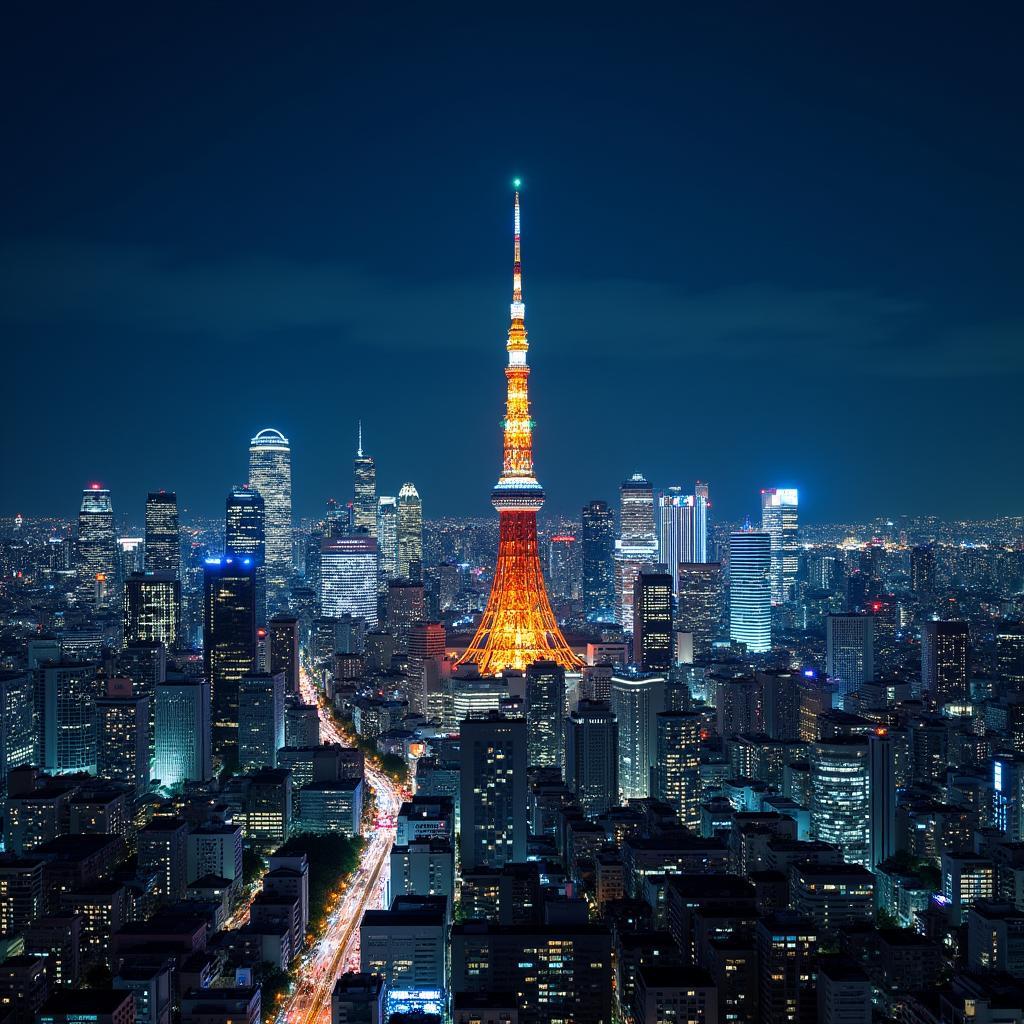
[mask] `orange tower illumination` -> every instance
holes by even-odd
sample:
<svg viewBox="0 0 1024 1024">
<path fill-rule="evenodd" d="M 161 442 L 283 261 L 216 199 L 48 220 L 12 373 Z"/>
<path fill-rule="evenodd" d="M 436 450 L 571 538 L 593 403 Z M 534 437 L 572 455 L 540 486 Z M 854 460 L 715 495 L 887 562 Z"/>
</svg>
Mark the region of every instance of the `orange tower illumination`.
<svg viewBox="0 0 1024 1024">
<path fill-rule="evenodd" d="M 567 643 L 552 613 L 539 561 L 536 516 L 543 503 L 544 493 L 533 472 L 532 433 L 528 394 L 527 337 L 521 279 L 519 194 L 516 190 L 514 210 L 514 260 L 513 299 L 510 309 L 511 323 L 506 347 L 508 352 L 506 412 L 504 422 L 504 469 L 493 491 L 492 502 L 500 516 L 499 552 L 493 583 L 486 610 L 472 642 L 458 663 L 474 662 L 482 675 L 496 674 L 507 668 L 523 669 L 538 659 L 553 660 L 568 670 L 582 665 Z"/>
</svg>

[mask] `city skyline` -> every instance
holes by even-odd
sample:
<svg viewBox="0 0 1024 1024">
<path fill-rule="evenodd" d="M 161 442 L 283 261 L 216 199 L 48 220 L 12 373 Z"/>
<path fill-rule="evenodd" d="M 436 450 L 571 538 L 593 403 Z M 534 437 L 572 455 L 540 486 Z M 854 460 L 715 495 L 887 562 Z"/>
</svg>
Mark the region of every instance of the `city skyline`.
<svg viewBox="0 0 1024 1024">
<path fill-rule="evenodd" d="M 482 429 L 501 394 L 495 342 L 503 335 L 505 188 L 519 174 L 529 201 L 531 318 L 540 349 L 533 399 L 550 509 L 565 513 L 613 495 L 614 482 L 637 470 L 656 483 L 710 480 L 720 514 L 738 520 L 761 486 L 799 487 L 808 522 L 897 513 L 984 517 L 1012 512 L 1024 499 L 1012 462 L 1020 374 L 1017 255 L 1020 142 L 1008 131 L 1012 34 L 932 11 L 925 42 L 917 17 L 888 11 L 884 36 L 833 12 L 752 15 L 664 13 L 654 34 L 594 17 L 583 34 L 571 19 L 518 13 L 514 44 L 502 17 L 396 25 L 380 67 L 336 54 L 343 38 L 381 39 L 360 13 L 316 31 L 289 18 L 252 14 L 225 55 L 213 42 L 224 25 L 138 12 L 109 30 L 81 11 L 58 35 L 24 9 L 14 19 L 12 136 L 24 140 L 1 170 L 0 317 L 13 379 L 38 380 L 42 352 L 95 401 L 85 444 L 64 443 L 79 423 L 79 403 L 65 387 L 39 416 L 33 388 L 13 388 L 8 413 L 23 429 L 4 454 L 3 514 L 43 515 L 68 507 L 68 495 L 94 478 L 123 495 L 173 487 L 194 510 L 215 510 L 222 490 L 241 477 L 240 443 L 269 426 L 293 441 L 297 513 L 315 515 L 327 498 L 347 496 L 352 429 L 360 418 L 386 494 L 406 480 L 422 481 L 427 514 L 484 514 L 495 439 Z M 665 381 L 665 401 L 647 401 L 645 418 L 619 415 L 625 381 L 645 395 Z M 150 394 L 156 382 L 180 399 L 188 415 L 151 416 Z M 428 84 L 422 104 L 408 105 L 399 66 Z M 504 72 L 518 57 L 535 69 L 524 83 Z M 446 465 L 444 487 L 426 488 L 440 457 Z M 724 47 L 736 60 L 728 75 L 712 56 Z M 462 47 L 460 31 L 475 31 L 486 46 Z M 226 380 L 245 401 L 217 400 Z M 48 89 L 36 88 L 39 67 L 52 71 Z M 386 381 L 371 393 L 346 381 Z M 438 415 L 440 395 L 459 415 Z M 273 38 L 274 63 L 258 57 Z M 193 53 L 189 76 L 176 55 Z"/>
</svg>

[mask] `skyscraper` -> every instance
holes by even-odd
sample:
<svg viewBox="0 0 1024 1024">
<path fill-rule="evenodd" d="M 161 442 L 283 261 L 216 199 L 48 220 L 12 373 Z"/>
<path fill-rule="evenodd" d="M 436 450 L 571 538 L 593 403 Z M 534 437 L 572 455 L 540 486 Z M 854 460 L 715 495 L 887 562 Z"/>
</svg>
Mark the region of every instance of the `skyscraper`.
<svg viewBox="0 0 1024 1024">
<path fill-rule="evenodd" d="M 507 386 L 505 414 L 503 422 L 503 468 L 490 500 L 499 514 L 499 551 L 490 595 L 477 631 L 459 663 L 474 662 L 483 675 L 493 675 L 507 668 L 522 669 L 538 659 L 554 660 L 564 668 L 576 668 L 581 661 L 570 649 L 552 612 L 541 568 L 537 540 L 537 513 L 544 502 L 544 493 L 534 474 L 532 441 L 533 421 L 530 415 L 528 391 L 527 338 L 521 276 L 519 191 L 514 200 L 514 246 L 513 297 L 507 343 L 508 361 L 505 371 Z"/>
<path fill-rule="evenodd" d="M 171 789 L 184 783 L 209 781 L 213 776 L 212 763 L 210 710 L 211 706 L 210 685 L 204 680 L 174 679 L 160 683 L 156 688 L 155 745 L 154 777 L 160 780 L 162 786 Z"/>
<path fill-rule="evenodd" d="M 126 644 L 131 645 L 144 641 L 156 641 L 164 644 L 166 649 L 175 649 L 180 631 L 181 598 L 180 583 L 177 577 L 169 571 L 147 571 L 129 576 L 124 585 L 123 599 L 124 609 L 124 639 Z"/>
<path fill-rule="evenodd" d="M 619 799 L 618 768 L 618 725 L 614 714 L 606 703 L 582 699 L 569 719 L 566 741 L 566 784 L 575 795 L 582 811 L 589 818 L 595 818 L 617 804 Z"/>
<path fill-rule="evenodd" d="M 870 868 L 872 815 L 868 740 L 862 736 L 842 736 L 814 743 L 809 751 L 811 793 L 810 824 L 813 838 L 839 846 L 846 860 Z"/>
<path fill-rule="evenodd" d="M 265 523 L 265 503 L 259 492 L 249 485 L 235 485 L 229 493 L 226 500 L 225 531 L 225 553 L 232 558 L 250 558 L 254 567 L 256 617 L 258 627 L 266 623 L 267 611 L 267 581 Z"/>
<path fill-rule="evenodd" d="M 410 710 L 426 715 L 430 720 L 440 720 L 440 707 L 442 695 L 438 692 L 430 692 L 427 687 L 427 681 L 424 675 L 424 667 L 429 659 L 443 659 L 446 651 L 446 634 L 444 625 L 439 622 L 420 621 L 413 623 L 409 633 L 407 657 L 408 686 L 410 705 Z"/>
<path fill-rule="evenodd" d="M 964 621 L 925 621 L 921 627 L 921 670 L 922 688 L 942 702 L 965 697 L 969 689 L 969 624 Z"/>
<path fill-rule="evenodd" d="M 239 688 L 239 725 L 238 748 L 239 764 L 243 771 L 257 771 L 265 767 L 277 768 L 277 753 L 285 744 L 284 677 L 282 673 L 248 675 L 241 680 Z"/>
<path fill-rule="evenodd" d="M 680 631 L 692 633 L 694 657 L 698 660 L 709 658 L 712 650 L 712 644 L 719 636 L 724 610 L 724 589 L 722 567 L 720 562 L 704 562 L 700 563 L 681 563 L 678 567 L 677 606 L 677 626 Z"/>
<path fill-rule="evenodd" d="M 353 524 L 356 529 L 365 529 L 370 536 L 377 536 L 377 513 L 376 476 L 374 459 L 368 455 L 364 455 L 362 441 L 362 426 L 359 420 L 357 453 L 354 462 L 354 479 Z"/>
<path fill-rule="evenodd" d="M 620 533 L 615 552 L 617 621 L 627 631 L 633 628 L 633 614 L 632 610 L 635 579 L 642 566 L 657 561 L 658 544 L 655 527 L 653 488 L 641 473 L 635 473 L 620 486 Z"/>
<path fill-rule="evenodd" d="M 695 832 L 699 827 L 700 779 L 699 775 L 701 716 L 694 712 L 663 711 L 656 715 L 656 744 L 654 797 L 673 806 L 681 823 Z"/>
<path fill-rule="evenodd" d="M 378 584 L 376 539 L 365 533 L 353 533 L 341 537 L 322 540 L 320 550 L 320 589 L 321 611 L 324 616 L 339 618 L 346 613 L 364 619 L 370 628 L 376 628 L 378 621 Z"/>
<path fill-rule="evenodd" d="M 269 625 L 269 640 L 270 648 L 269 667 L 271 673 L 281 672 L 285 676 L 285 693 L 299 693 L 300 684 L 299 620 L 295 615 L 279 614 L 271 619 Z"/>
<path fill-rule="evenodd" d="M 34 713 L 35 695 L 35 675 L 31 670 L 17 671 L 0 671 L 0 770 L 4 781 L 0 786 L 0 794 L 5 790 L 7 775 L 12 769 L 37 762 L 37 742 Z"/>
<path fill-rule="evenodd" d="M 551 595 L 555 600 L 570 600 L 578 596 L 579 583 L 578 564 L 578 543 L 576 537 L 570 534 L 555 534 L 549 538 L 548 578 Z"/>
<path fill-rule="evenodd" d="M 42 766 L 47 771 L 54 774 L 85 772 L 95 774 L 97 753 L 95 701 L 99 694 L 96 664 L 65 662 L 46 662 L 41 669 L 43 686 L 40 721 Z"/>
<path fill-rule="evenodd" d="M 386 584 L 389 580 L 399 577 L 398 544 L 398 510 L 396 497 L 391 496 L 380 496 L 377 507 L 377 527 L 376 531 L 378 546 L 381 584 Z"/>
<path fill-rule="evenodd" d="M 840 701 L 845 704 L 846 695 L 858 690 L 862 684 L 874 679 L 874 620 L 871 615 L 851 614 L 828 615 L 826 619 L 826 672 L 829 680 L 837 682 Z"/>
<path fill-rule="evenodd" d="M 529 828 L 527 794 L 527 725 L 524 719 L 511 719 L 492 711 L 487 717 L 467 719 L 460 723 L 461 789 L 460 853 L 463 871 L 482 866 L 499 868 L 508 863 L 525 861 Z"/>
<path fill-rule="evenodd" d="M 615 532 L 614 515 L 605 501 L 594 500 L 582 509 L 582 593 L 585 617 L 590 621 L 616 622 L 615 577 Z"/>
<path fill-rule="evenodd" d="M 418 580 L 422 578 L 423 542 L 423 525 L 422 502 L 414 484 L 408 481 L 400 488 L 397 503 L 397 562 L 398 576 L 405 578 Z"/>
<path fill-rule="evenodd" d="M 93 484 L 84 490 L 79 515 L 77 548 L 78 556 L 76 593 L 80 602 L 94 606 L 107 606 L 113 601 L 117 576 L 117 550 L 110 491 L 97 484 Z"/>
<path fill-rule="evenodd" d="M 749 653 L 763 653 L 771 650 L 770 536 L 766 533 L 746 529 L 729 534 L 729 573 L 730 641 L 745 644 Z"/>
<path fill-rule="evenodd" d="M 528 764 L 532 767 L 552 767 L 562 770 L 564 757 L 565 671 L 556 661 L 536 661 L 525 668 L 526 715 L 528 730 Z"/>
<path fill-rule="evenodd" d="M 872 871 L 881 863 L 894 855 L 897 849 L 896 816 L 895 747 L 887 728 L 880 727 L 868 736 L 868 762 L 870 813 L 870 840 L 871 846 L 868 867 Z"/>
<path fill-rule="evenodd" d="M 206 559 L 204 570 L 204 672 L 211 689 L 213 752 L 232 764 L 237 756 L 238 700 L 240 680 L 254 670 L 256 654 L 255 590 L 254 567 L 251 558 L 226 557 Z"/>
<path fill-rule="evenodd" d="M 178 507 L 175 492 L 159 491 L 148 493 L 145 512 L 145 544 L 144 567 L 146 571 L 170 573 L 175 579 L 180 579 L 180 549 Z"/>
<path fill-rule="evenodd" d="M 292 554 L 292 492 L 290 446 L 287 438 L 276 429 L 263 429 L 250 441 L 249 483 L 263 498 L 265 510 L 265 554 L 268 612 L 273 613 L 287 609 L 287 593 L 291 576 Z"/>
<path fill-rule="evenodd" d="M 673 588 L 678 589 L 678 567 L 680 563 L 703 563 L 708 561 L 708 520 L 709 502 L 707 485 L 698 481 L 693 495 L 684 495 L 678 486 L 668 488 L 659 498 L 658 508 L 659 518 L 659 561 L 665 564 L 673 577 Z"/>
<path fill-rule="evenodd" d="M 658 571 L 652 567 L 646 567 L 637 574 L 634 585 L 633 618 L 633 659 L 643 670 L 666 671 L 672 666 L 673 657 L 672 576 L 666 572 Z"/>
<path fill-rule="evenodd" d="M 665 677 L 659 674 L 634 671 L 613 674 L 611 684 L 611 707 L 618 724 L 618 774 L 621 797 L 626 800 L 646 798 L 651 795 L 651 770 L 655 764 L 657 715 L 664 710 Z"/>
<path fill-rule="evenodd" d="M 150 728 L 151 708 L 150 697 L 133 692 L 133 685 L 129 679 L 108 679 L 105 694 L 96 700 L 97 772 L 100 778 L 126 784 L 136 796 L 146 789 L 150 776 Z"/>
<path fill-rule="evenodd" d="M 798 490 L 794 488 L 769 488 L 761 490 L 762 512 L 762 530 L 771 537 L 770 551 L 771 557 L 771 589 L 772 605 L 778 605 L 790 600 L 792 587 L 796 580 L 799 560 L 798 535 Z"/>
</svg>

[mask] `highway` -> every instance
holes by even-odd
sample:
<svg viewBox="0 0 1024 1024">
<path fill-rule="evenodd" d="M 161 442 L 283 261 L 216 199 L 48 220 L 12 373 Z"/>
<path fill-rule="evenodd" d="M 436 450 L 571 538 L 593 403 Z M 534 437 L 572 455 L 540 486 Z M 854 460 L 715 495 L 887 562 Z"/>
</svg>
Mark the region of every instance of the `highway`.
<svg viewBox="0 0 1024 1024">
<path fill-rule="evenodd" d="M 294 989 L 284 1001 L 276 1024 L 322 1024 L 330 1019 L 331 996 L 336 978 L 346 970 L 359 970 L 359 927 L 364 910 L 382 907 L 388 876 L 390 851 L 395 839 L 394 823 L 403 799 L 401 790 L 384 774 L 367 763 L 365 774 L 367 784 L 374 790 L 376 798 L 376 818 L 370 829 L 360 865 L 354 873 L 338 905 L 329 917 L 327 927 L 303 957 Z M 320 708 L 321 742 L 348 745 L 307 674 L 302 672 L 302 699 Z"/>
</svg>

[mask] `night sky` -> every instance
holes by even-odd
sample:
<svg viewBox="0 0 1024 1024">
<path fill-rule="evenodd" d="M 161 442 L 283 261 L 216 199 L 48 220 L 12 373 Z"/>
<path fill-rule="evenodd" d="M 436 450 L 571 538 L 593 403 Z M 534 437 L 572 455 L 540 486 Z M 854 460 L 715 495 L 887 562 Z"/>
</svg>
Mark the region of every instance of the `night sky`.
<svg viewBox="0 0 1024 1024">
<path fill-rule="evenodd" d="M 219 512 L 229 485 L 246 479 L 248 437 L 271 425 L 291 436 L 296 513 L 318 515 L 329 496 L 348 500 L 358 417 L 384 494 L 414 480 L 427 514 L 490 514 L 489 491 L 499 471 L 505 336 L 511 285 L 511 178 L 523 176 L 524 277 L 538 474 L 554 511 L 573 513 L 590 498 L 615 499 L 619 481 L 638 469 L 658 486 L 708 479 L 719 516 L 755 512 L 760 486 L 799 485 L 805 519 L 821 522 L 909 512 L 973 517 L 1024 512 L 1020 449 L 1024 367 L 1021 18 L 1011 5 L 713 5 L 689 13 L 619 5 L 393 5 L 287 4 L 7 5 L 0 34 L 4 145 L 0 168 L 0 316 L 6 424 L 0 514 L 73 514 L 88 480 L 111 486 L 116 510 L 140 518 L 147 489 L 175 489 L 187 509 Z"/>
</svg>

